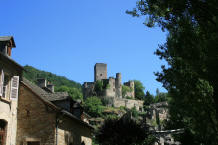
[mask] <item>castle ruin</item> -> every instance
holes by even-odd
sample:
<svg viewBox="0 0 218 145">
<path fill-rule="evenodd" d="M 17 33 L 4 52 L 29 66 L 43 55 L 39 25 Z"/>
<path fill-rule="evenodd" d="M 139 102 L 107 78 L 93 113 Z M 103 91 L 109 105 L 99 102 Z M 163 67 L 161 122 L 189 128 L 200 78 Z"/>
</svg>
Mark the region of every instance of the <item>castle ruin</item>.
<svg viewBox="0 0 218 145">
<path fill-rule="evenodd" d="M 122 80 L 121 73 L 116 73 L 116 78 L 112 77 L 107 78 L 107 64 L 103 63 L 96 63 L 94 67 L 94 82 L 84 82 L 83 87 L 83 95 L 86 100 L 87 97 L 96 96 L 97 96 L 101 98 L 102 99 L 108 99 L 112 100 L 111 103 L 112 106 L 117 107 L 123 106 L 129 108 L 137 107 L 137 110 L 141 110 L 143 105 L 143 101 L 137 100 L 135 100 L 134 81 L 129 81 L 122 84 Z M 99 92 L 96 93 L 96 86 L 100 81 L 103 85 L 103 89 Z M 122 86 L 128 87 L 130 89 L 124 94 L 122 94 Z"/>
</svg>

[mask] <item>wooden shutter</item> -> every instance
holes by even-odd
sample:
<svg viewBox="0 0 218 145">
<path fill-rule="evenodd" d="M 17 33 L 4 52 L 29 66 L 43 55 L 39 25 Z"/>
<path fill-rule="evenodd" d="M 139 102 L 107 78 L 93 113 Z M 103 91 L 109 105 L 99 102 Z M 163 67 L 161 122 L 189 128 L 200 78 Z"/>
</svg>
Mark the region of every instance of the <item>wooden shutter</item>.
<svg viewBox="0 0 218 145">
<path fill-rule="evenodd" d="M 3 90 L 4 82 L 4 73 L 2 69 L 1 73 L 0 84 L 0 96 L 4 95 L 3 94 Z"/>
<path fill-rule="evenodd" d="M 11 90 L 10 95 L 11 93 L 10 99 L 13 100 L 18 98 L 18 94 L 19 82 L 19 76 L 13 76 L 11 82 Z"/>
</svg>

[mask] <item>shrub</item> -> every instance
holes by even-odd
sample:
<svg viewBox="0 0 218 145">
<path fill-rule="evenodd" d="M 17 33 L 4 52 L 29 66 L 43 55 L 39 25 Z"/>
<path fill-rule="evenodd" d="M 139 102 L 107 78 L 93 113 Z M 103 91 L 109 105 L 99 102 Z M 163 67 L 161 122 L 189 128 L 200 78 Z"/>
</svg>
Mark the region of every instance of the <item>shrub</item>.
<svg viewBox="0 0 218 145">
<path fill-rule="evenodd" d="M 90 97 L 85 100 L 84 104 L 84 108 L 87 113 L 93 117 L 98 117 L 102 116 L 102 113 L 104 109 L 102 105 L 101 99 L 97 98 L 99 97 L 94 96 L 92 97 Z"/>
</svg>

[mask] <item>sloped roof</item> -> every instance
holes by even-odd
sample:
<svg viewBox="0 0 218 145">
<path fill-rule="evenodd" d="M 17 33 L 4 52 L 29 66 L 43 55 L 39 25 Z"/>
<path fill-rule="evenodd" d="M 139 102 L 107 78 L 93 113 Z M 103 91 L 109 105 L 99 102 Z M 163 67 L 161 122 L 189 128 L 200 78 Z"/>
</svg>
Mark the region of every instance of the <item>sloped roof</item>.
<svg viewBox="0 0 218 145">
<path fill-rule="evenodd" d="M 15 61 L 11 58 L 7 56 L 0 52 L 0 61 L 4 61 L 10 64 L 14 65 L 19 68 L 19 69 L 24 70 L 23 66 L 22 66 Z"/>
<path fill-rule="evenodd" d="M 66 99 L 70 97 L 67 92 L 61 92 L 49 93 L 43 89 L 31 82 L 25 78 L 23 78 L 23 82 L 29 86 L 32 90 L 40 96 L 41 96 L 45 99 L 49 101 L 65 100 Z"/>
<path fill-rule="evenodd" d="M 56 92 L 54 93 L 50 93 L 42 94 L 44 97 L 50 101 L 54 101 L 65 100 L 69 98 L 71 98 L 68 94 L 67 92 Z"/>
</svg>

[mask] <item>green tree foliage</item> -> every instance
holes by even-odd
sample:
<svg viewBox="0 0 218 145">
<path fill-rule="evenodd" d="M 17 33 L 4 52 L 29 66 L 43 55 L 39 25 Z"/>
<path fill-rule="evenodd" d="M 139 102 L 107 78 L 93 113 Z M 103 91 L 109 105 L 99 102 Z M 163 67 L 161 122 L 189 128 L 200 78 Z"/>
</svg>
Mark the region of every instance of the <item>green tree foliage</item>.
<svg viewBox="0 0 218 145">
<path fill-rule="evenodd" d="M 37 84 L 37 79 L 40 78 L 44 78 L 49 82 L 54 85 L 55 85 L 55 92 L 68 92 L 69 95 L 72 96 L 73 99 L 78 99 L 83 100 L 82 89 L 80 84 L 75 82 L 75 81 L 70 80 L 65 77 L 61 76 L 58 76 L 49 72 L 42 71 L 35 68 L 31 66 L 25 65 L 27 66 L 24 66 L 25 71 L 23 72 L 23 76 L 29 80 Z"/>
<path fill-rule="evenodd" d="M 82 100 L 83 100 L 83 96 L 81 90 L 81 89 L 76 88 L 72 88 L 65 86 L 59 86 L 61 87 L 56 87 L 55 90 L 55 92 L 68 92 L 69 95 L 75 100 L 79 99 Z"/>
<path fill-rule="evenodd" d="M 95 86 L 94 90 L 97 96 L 101 96 L 104 90 L 109 88 L 111 86 L 109 85 L 107 80 L 98 80 L 95 82 Z"/>
<path fill-rule="evenodd" d="M 102 80 L 97 80 L 95 83 L 95 92 L 98 94 L 103 91 L 103 87 L 104 85 Z"/>
<path fill-rule="evenodd" d="M 134 80 L 134 84 L 135 84 L 134 88 L 135 92 L 135 98 L 141 100 L 143 100 L 145 95 L 144 91 L 145 89 L 145 88 L 142 83 L 143 82 L 141 82 L 138 80 Z"/>
<path fill-rule="evenodd" d="M 43 78 L 47 79 L 47 81 L 51 83 L 57 87 L 66 86 L 72 88 L 76 88 L 81 89 L 81 84 L 74 81 L 70 80 L 65 77 L 61 76 L 58 76 L 49 72 L 39 70 L 31 66 L 25 65 L 27 66 L 24 66 L 25 71 L 23 72 L 23 76 L 29 80 L 35 83 L 37 83 L 37 78 Z"/>
<path fill-rule="evenodd" d="M 154 103 L 154 96 L 149 93 L 149 91 L 147 91 L 144 98 L 144 105 L 148 106 L 153 103 Z"/>
<path fill-rule="evenodd" d="M 138 110 L 137 112 L 135 105 L 134 107 L 130 109 L 130 111 L 132 115 L 134 118 L 138 118 L 139 114 Z"/>
<path fill-rule="evenodd" d="M 163 93 L 159 91 L 159 89 L 156 90 L 156 95 L 154 99 L 155 104 L 156 103 L 160 102 L 169 101 L 167 100 L 168 98 L 168 93 Z"/>
<path fill-rule="evenodd" d="M 130 119 L 108 119 L 110 120 L 106 120 L 100 129 L 98 135 L 97 133 L 96 138 L 100 145 L 152 145 L 154 142 L 154 138 L 152 139 L 151 140 L 152 136 L 149 136 L 150 134 L 147 127 L 144 126 L 140 123 L 136 123 L 134 120 Z"/>
<path fill-rule="evenodd" d="M 122 94 L 124 97 L 128 97 L 130 96 L 126 96 L 128 92 L 131 92 L 133 90 L 129 87 L 124 85 L 122 85 Z"/>
<path fill-rule="evenodd" d="M 218 48 L 217 50 L 218 42 L 218 0 L 181 0 L 177 1 L 161 0 L 137 0 L 137 7 L 132 11 L 126 11 L 134 16 L 142 16 L 146 17 L 145 25 L 149 27 L 158 26 L 168 33 L 166 43 L 160 46 L 156 53 L 160 58 L 165 60 L 168 64 L 168 66 L 162 66 L 162 72 L 156 73 L 158 77 L 157 80 L 163 83 L 163 86 L 167 89 L 171 96 L 170 103 L 170 128 L 185 128 L 184 136 L 191 138 L 195 142 L 192 144 L 211 145 L 215 145 L 218 141 L 218 68 Z M 184 138 L 180 137 L 180 141 L 185 144 Z"/>
<path fill-rule="evenodd" d="M 101 99 L 97 98 L 99 97 L 94 96 L 92 97 L 88 97 L 85 101 L 83 105 L 86 112 L 93 117 L 98 117 L 102 116 L 103 108 L 102 104 Z"/>
</svg>

